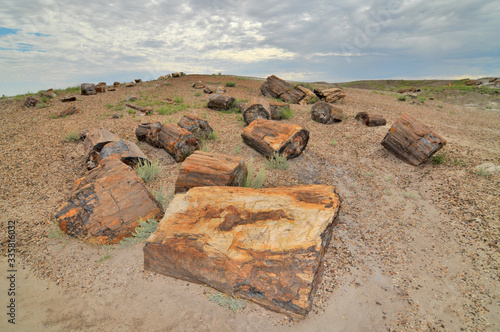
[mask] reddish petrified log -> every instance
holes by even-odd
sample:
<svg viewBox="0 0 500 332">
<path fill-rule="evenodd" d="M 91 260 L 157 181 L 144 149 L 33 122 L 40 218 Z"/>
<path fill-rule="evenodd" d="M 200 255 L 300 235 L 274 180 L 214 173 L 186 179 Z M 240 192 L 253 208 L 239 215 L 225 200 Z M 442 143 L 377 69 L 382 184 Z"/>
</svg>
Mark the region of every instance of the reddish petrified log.
<svg viewBox="0 0 500 332">
<path fill-rule="evenodd" d="M 446 144 L 446 140 L 436 133 L 432 131 L 429 127 L 413 118 L 407 114 L 403 114 L 392 126 L 384 138 L 381 144 L 397 157 L 410 165 L 416 166 L 425 162 L 436 152 Z"/>
<path fill-rule="evenodd" d="M 262 94 L 267 97 L 274 98 L 279 98 L 286 102 L 290 102 L 296 104 L 307 95 L 300 89 L 281 79 L 274 75 L 267 77 L 265 82 L 261 85 L 260 89 Z"/>
<path fill-rule="evenodd" d="M 162 124 L 159 122 L 151 123 L 140 124 L 136 130 L 136 136 L 140 141 L 144 141 L 156 147 L 165 149 L 177 162 L 181 162 L 195 151 L 201 147 L 201 140 L 192 133 L 174 123 Z"/>
<path fill-rule="evenodd" d="M 311 117 L 314 121 L 325 124 L 331 124 L 337 122 L 341 122 L 344 116 L 343 111 L 339 109 L 334 107 L 330 104 L 326 102 L 321 101 L 314 104 L 311 108 Z"/>
<path fill-rule="evenodd" d="M 308 186 L 255 189 L 236 187 L 196 187 L 183 194 L 176 195 L 157 229 L 149 238 L 144 248 L 144 269 L 197 283 L 204 283 L 232 296 L 251 300 L 269 309 L 283 313 L 295 318 L 304 318 L 311 309 L 314 296 L 322 277 L 322 261 L 330 241 L 340 206 L 339 198 L 332 186 L 313 185 Z"/>
<path fill-rule="evenodd" d="M 275 153 L 279 154 L 289 159 L 300 155 L 307 145 L 309 137 L 309 131 L 299 126 L 271 120 L 257 119 L 251 123 L 248 127 L 246 127 L 241 135 L 245 143 L 267 157 L 272 158 Z"/>
<path fill-rule="evenodd" d="M 61 230 L 72 236 L 80 238 L 85 241 L 89 240 L 104 244 L 116 243 L 125 237 L 129 237 L 139 224 L 139 219 L 155 218 L 159 220 L 163 215 L 163 209 L 143 182 L 130 167 L 126 165 L 116 158 L 108 158 L 101 161 L 100 165 L 88 173 L 76 182 L 76 189 L 65 205 L 58 210 L 55 216 Z"/>
<path fill-rule="evenodd" d="M 221 154 L 197 151 L 183 161 L 175 186 L 175 193 L 185 192 L 194 187 L 207 186 L 239 186 L 241 185 L 245 175 L 246 168 L 242 159 L 236 158 Z"/>
<path fill-rule="evenodd" d="M 81 112 L 79 111 L 81 110 L 74 106 L 69 106 L 71 107 L 68 107 L 55 116 L 59 118 L 64 117 L 75 114 Z"/>
<path fill-rule="evenodd" d="M 213 130 L 207 121 L 203 119 L 190 114 L 185 114 L 178 123 L 179 126 L 194 134 L 198 137 L 205 139 L 207 139 L 213 131 Z"/>
<path fill-rule="evenodd" d="M 100 158 L 103 159 L 110 157 L 116 157 L 126 164 L 132 167 L 135 167 L 139 161 L 145 162 L 149 160 L 136 144 L 130 141 L 124 140 L 119 140 L 121 141 L 112 142 L 105 145 L 102 149 L 100 153 Z"/>
<path fill-rule="evenodd" d="M 243 113 L 243 119 L 247 125 L 259 118 L 264 119 L 270 119 L 270 106 L 267 101 L 262 98 L 251 98 L 251 100 L 245 105 Z"/>
<path fill-rule="evenodd" d="M 84 153 L 86 157 L 86 161 L 88 169 L 96 167 L 101 159 L 99 154 L 102 148 L 108 143 L 121 140 L 118 136 L 112 133 L 105 129 L 94 129 L 86 134 L 84 142 Z"/>
<path fill-rule="evenodd" d="M 346 97 L 346 94 L 339 88 L 332 88 L 324 89 L 314 88 L 314 93 L 322 100 L 328 103 L 332 103 L 342 99 Z"/>
</svg>

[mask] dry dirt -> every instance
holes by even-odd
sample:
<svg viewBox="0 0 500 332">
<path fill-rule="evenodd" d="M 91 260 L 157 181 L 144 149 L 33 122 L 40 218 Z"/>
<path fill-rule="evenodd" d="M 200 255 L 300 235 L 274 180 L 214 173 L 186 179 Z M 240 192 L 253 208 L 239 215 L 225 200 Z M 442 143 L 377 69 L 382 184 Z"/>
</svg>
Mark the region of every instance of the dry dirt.
<svg viewBox="0 0 500 332">
<path fill-rule="evenodd" d="M 22 101 L 0 100 L 0 149 L 2 153 L 0 199 L 2 254 L 7 250 L 7 220 L 17 220 L 16 326 L 7 322 L 7 257 L 0 257 L 1 331 L 353 331 L 496 331 L 500 330 L 499 271 L 500 175 L 483 176 L 476 174 L 475 166 L 488 161 L 500 165 L 500 112 L 433 101 L 417 104 L 398 101 L 393 94 L 346 88 L 347 97 L 337 105 L 345 111 L 346 119 L 339 124 L 324 125 L 311 121 L 308 106 L 292 105 L 295 115 L 288 121 L 306 127 L 312 135 L 308 145 L 301 157 L 290 160 L 289 170 L 270 170 L 264 187 L 285 186 L 316 183 L 337 186 L 343 201 L 338 224 L 326 256 L 324 278 L 314 301 L 313 310 L 304 321 L 294 321 L 250 303 L 242 311 L 234 312 L 208 300 L 211 288 L 144 271 L 141 244 L 130 247 L 91 245 L 61 234 L 54 224 L 54 213 L 71 193 L 75 181 L 85 173 L 82 142 L 64 142 L 67 133 L 101 127 L 137 143 L 134 132 L 139 122 L 177 121 L 187 112 L 206 118 L 217 133 L 217 140 L 207 141 L 207 150 L 253 160 L 262 167 L 265 158 L 243 144 L 240 137 L 243 126 L 239 114 L 225 114 L 201 107 L 210 96 L 190 87 L 193 81 L 219 83 L 236 82 L 236 87 L 227 88 L 227 94 L 243 100 L 258 94 L 261 81 L 225 76 L 187 76 L 166 81 L 145 82 L 128 89 L 122 85 L 117 91 L 91 96 L 78 96 L 72 104 L 82 109 L 79 114 L 57 119 L 50 117 L 69 105 L 56 98 L 45 108 L 25 109 Z M 429 125 L 449 142 L 439 153 L 445 156 L 445 162 L 436 166 L 430 162 L 417 167 L 404 164 L 379 144 L 392 123 L 405 112 Z M 112 119 L 113 111 L 107 108 L 134 94 L 141 99 L 160 100 L 182 96 L 190 109 L 170 115 L 133 116 L 124 109 L 122 118 Z M 162 172 L 149 186 L 167 195 L 172 193 L 179 166 L 166 152 L 138 142 L 147 156 L 160 161 Z M 359 110 L 384 115 L 388 121 L 387 127 L 368 128 L 353 119 Z"/>
</svg>

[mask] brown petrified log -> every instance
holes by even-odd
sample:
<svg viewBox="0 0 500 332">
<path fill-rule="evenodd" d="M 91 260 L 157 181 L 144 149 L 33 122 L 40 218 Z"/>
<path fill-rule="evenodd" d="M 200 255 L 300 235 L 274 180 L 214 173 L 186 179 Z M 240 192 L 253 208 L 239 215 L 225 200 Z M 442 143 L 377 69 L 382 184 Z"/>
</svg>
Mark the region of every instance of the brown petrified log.
<svg viewBox="0 0 500 332">
<path fill-rule="evenodd" d="M 299 102 L 300 105 L 305 105 L 314 103 L 319 100 L 318 99 L 317 95 L 307 88 L 301 85 L 297 85 L 296 88 L 303 92 L 305 95 Z"/>
<path fill-rule="evenodd" d="M 272 74 L 272 76 L 267 77 L 266 81 L 261 85 L 260 89 L 262 94 L 267 97 L 274 98 L 279 98 L 286 102 L 290 102 L 296 104 L 307 95 L 302 91 L 296 87 L 276 76 Z"/>
<path fill-rule="evenodd" d="M 268 157 L 272 158 L 275 153 L 282 155 L 288 159 L 296 157 L 300 155 L 307 145 L 309 138 L 309 131 L 300 126 L 271 120 L 257 119 L 251 123 L 248 127 L 246 127 L 241 135 L 245 143 L 259 152 Z"/>
<path fill-rule="evenodd" d="M 322 277 L 323 267 L 322 261 L 330 241 L 340 206 L 339 198 L 332 186 L 313 185 L 307 186 L 258 189 L 235 187 L 197 187 L 184 194 L 176 195 L 156 231 L 149 238 L 144 248 L 144 269 L 197 283 L 204 283 L 229 295 L 250 300 L 270 309 L 297 318 L 304 318 L 311 309 L 314 296 Z"/>
<path fill-rule="evenodd" d="M 110 142 L 119 141 L 121 138 L 105 129 L 94 129 L 87 133 L 85 137 L 84 144 L 84 152 L 88 169 L 91 169 L 97 166 L 99 162 L 102 158 L 100 158 L 100 152 L 103 147 Z"/>
<path fill-rule="evenodd" d="M 405 113 L 394 123 L 384 138 L 381 144 L 397 157 L 407 163 L 414 166 L 420 165 L 426 161 L 436 152 L 446 144 L 446 140 L 436 133 L 432 131 L 429 127 L 413 118 L 408 114 Z"/>
<path fill-rule="evenodd" d="M 232 108 L 235 100 L 233 97 L 216 94 L 209 98 L 209 100 L 207 106 L 209 108 L 220 111 L 221 110 L 228 110 Z"/>
<path fill-rule="evenodd" d="M 244 178 L 246 168 L 242 159 L 236 158 L 221 154 L 196 151 L 182 163 L 177 180 L 175 184 L 175 194 L 188 191 L 190 188 L 204 186 L 240 186 Z"/>
<path fill-rule="evenodd" d="M 68 107 L 55 116 L 59 118 L 64 117 L 75 114 L 80 112 L 80 109 L 74 106 L 69 106 L 71 107 Z"/>
<path fill-rule="evenodd" d="M 185 160 L 185 158 L 201 147 L 201 140 L 192 133 L 174 123 L 162 124 L 159 122 L 154 123 L 148 123 L 140 124 L 136 130 L 136 136 L 140 141 L 144 141 L 156 147 L 165 149 L 177 162 L 181 162 Z"/>
<path fill-rule="evenodd" d="M 264 119 L 270 119 L 270 106 L 266 100 L 262 98 L 251 98 L 249 102 L 245 105 L 243 113 L 243 119 L 247 125 L 259 118 Z"/>
<path fill-rule="evenodd" d="M 367 126 L 382 126 L 386 125 L 386 119 L 379 115 L 369 114 L 366 112 L 358 112 L 355 117 L 355 119 L 361 121 Z"/>
<path fill-rule="evenodd" d="M 326 102 L 331 103 L 335 102 L 346 97 L 346 94 L 339 88 L 330 88 L 326 89 L 314 88 L 314 93 L 322 100 Z"/>
<path fill-rule="evenodd" d="M 198 137 L 205 139 L 209 137 L 213 130 L 207 121 L 203 119 L 190 114 L 185 114 L 178 123 L 179 126 L 183 128 L 192 133 Z"/>
<path fill-rule="evenodd" d="M 341 122 L 344 116 L 342 110 L 334 107 L 329 103 L 321 101 L 314 104 L 311 108 L 311 117 L 314 121 L 325 124 L 331 124 L 337 122 Z"/>
<path fill-rule="evenodd" d="M 121 141 L 112 142 L 105 145 L 100 152 L 100 156 L 101 160 L 110 157 L 116 157 L 126 164 L 134 168 L 140 160 L 144 162 L 149 161 L 146 156 L 135 143 L 125 140 L 119 140 Z"/>
<path fill-rule="evenodd" d="M 155 199 L 143 182 L 130 167 L 121 162 L 118 158 L 105 158 L 98 166 L 76 182 L 76 189 L 65 205 L 58 210 L 55 217 L 60 229 L 72 236 L 105 244 L 115 243 L 126 237 L 130 236 L 139 224 L 139 219 L 155 218 L 159 220 L 163 215 L 162 207 Z"/>
</svg>

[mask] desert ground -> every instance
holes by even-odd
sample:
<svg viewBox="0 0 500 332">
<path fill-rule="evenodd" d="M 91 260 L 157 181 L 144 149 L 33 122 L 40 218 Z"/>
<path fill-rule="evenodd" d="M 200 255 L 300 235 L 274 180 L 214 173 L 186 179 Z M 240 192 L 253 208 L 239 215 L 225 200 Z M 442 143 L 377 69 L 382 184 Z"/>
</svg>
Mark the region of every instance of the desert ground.
<svg viewBox="0 0 500 332">
<path fill-rule="evenodd" d="M 0 259 L 1 331 L 500 331 L 500 258 L 499 254 L 500 224 L 500 174 L 477 173 L 476 167 L 488 161 L 500 166 L 500 98 L 498 94 L 482 94 L 471 91 L 455 94 L 447 90 L 424 90 L 420 97 L 400 100 L 388 84 L 343 85 L 347 97 L 335 104 L 346 114 L 342 122 L 329 125 L 314 122 L 310 115 L 310 105 L 290 105 L 295 115 L 286 121 L 305 127 L 312 133 L 307 147 L 299 157 L 290 160 L 288 170 L 269 169 L 264 187 L 322 184 L 336 186 L 342 200 L 342 206 L 324 262 L 325 270 L 312 310 L 306 319 L 296 321 L 243 300 L 245 308 L 237 311 L 210 300 L 216 291 L 208 287 L 144 271 L 142 244 L 101 246 L 84 242 L 62 233 L 55 224 L 54 214 L 71 194 L 75 181 L 86 173 L 82 140 L 69 141 L 69 134 L 95 128 L 105 128 L 125 139 L 134 141 L 151 160 L 159 160 L 162 173 L 147 186 L 171 199 L 179 166 L 165 151 L 137 141 L 134 131 L 138 124 L 148 122 L 177 122 L 186 112 L 206 119 L 217 133 L 216 139 L 206 141 L 206 150 L 254 161 L 260 167 L 264 167 L 265 158 L 242 142 L 240 135 L 244 127 L 240 114 L 219 112 L 203 107 L 210 96 L 192 87 L 192 83 L 199 80 L 213 87 L 235 82 L 225 93 L 241 100 L 260 95 L 261 79 L 221 75 L 187 75 L 182 77 L 144 82 L 128 88 L 123 84 L 113 91 L 87 96 L 69 90 L 35 108 L 24 107 L 25 96 L 0 99 L 0 149 L 2 153 L 0 189 L 0 241 L 3 253 L 7 252 L 8 220 L 16 220 L 16 325 L 7 322 L 8 263 L 5 254 Z M 437 153 L 438 158 L 416 167 L 403 163 L 379 144 L 394 121 L 406 112 L 429 126 L 447 140 L 446 146 Z M 360 111 L 383 115 L 387 120 L 387 126 L 367 127 L 353 118 Z M 152 115 L 140 116 L 123 105 L 130 96 L 138 97 L 137 103 L 155 109 Z M 60 118 L 53 116 L 69 106 L 59 100 L 66 94 L 77 96 L 77 100 L 68 104 L 80 108 L 80 113 Z M 157 112 L 169 97 L 179 105 L 162 115 Z M 313 86 L 333 86 L 314 82 Z"/>
</svg>

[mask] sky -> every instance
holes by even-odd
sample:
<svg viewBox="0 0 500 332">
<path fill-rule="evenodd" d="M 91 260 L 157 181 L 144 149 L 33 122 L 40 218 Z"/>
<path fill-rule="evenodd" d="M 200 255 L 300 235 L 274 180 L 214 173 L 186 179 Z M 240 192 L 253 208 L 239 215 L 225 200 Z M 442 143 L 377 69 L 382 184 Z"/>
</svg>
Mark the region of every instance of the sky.
<svg viewBox="0 0 500 332">
<path fill-rule="evenodd" d="M 364 79 L 474 78 L 500 75 L 500 0 L 371 0 L 328 1 L 324 0 L 264 0 L 246 1 L 242 0 L 180 1 L 164 0 L 67 1 L 57 0 L 3 0 L 0 9 L 0 95 L 13 95 L 45 89 L 76 86 L 83 82 L 128 82 L 134 79 L 152 80 L 171 72 L 182 71 L 188 74 L 223 74 L 262 77 L 274 74 L 288 80 L 311 82 L 317 81 L 342 82 Z"/>
</svg>

